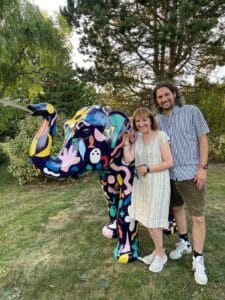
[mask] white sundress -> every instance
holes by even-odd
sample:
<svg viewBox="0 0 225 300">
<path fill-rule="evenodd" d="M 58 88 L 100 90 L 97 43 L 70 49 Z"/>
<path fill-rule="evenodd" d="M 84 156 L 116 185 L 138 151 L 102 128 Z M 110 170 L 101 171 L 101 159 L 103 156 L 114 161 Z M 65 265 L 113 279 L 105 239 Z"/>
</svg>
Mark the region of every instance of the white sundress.
<svg viewBox="0 0 225 300">
<path fill-rule="evenodd" d="M 130 217 L 138 221 L 148 228 L 168 228 L 168 220 L 170 197 L 170 185 L 169 170 L 167 169 L 161 172 L 149 173 L 145 176 L 134 177 L 132 192 L 131 204 L 128 209 Z M 138 135 L 135 145 L 135 165 L 136 167 L 143 164 L 148 164 L 149 166 L 160 163 L 162 159 L 160 150 L 160 146 L 169 141 L 169 138 L 164 131 L 158 131 L 151 141 L 149 145 L 144 145 L 142 141 L 142 135 Z"/>
</svg>

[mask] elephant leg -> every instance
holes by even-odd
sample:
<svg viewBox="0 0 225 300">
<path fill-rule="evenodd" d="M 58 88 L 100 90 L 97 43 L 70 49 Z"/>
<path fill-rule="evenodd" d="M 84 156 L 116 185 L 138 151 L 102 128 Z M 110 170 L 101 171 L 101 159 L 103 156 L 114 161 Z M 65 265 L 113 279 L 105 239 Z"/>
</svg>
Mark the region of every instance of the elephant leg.
<svg viewBox="0 0 225 300">
<path fill-rule="evenodd" d="M 107 238 L 118 238 L 117 221 L 118 208 L 119 198 L 119 190 L 115 188 L 115 186 L 111 183 L 113 182 L 114 183 L 113 179 L 113 175 L 109 174 L 109 172 L 101 172 L 100 175 L 100 180 L 102 187 L 103 190 L 105 194 L 107 204 L 109 219 L 109 223 L 104 226 L 102 230 L 102 234 Z"/>
<path fill-rule="evenodd" d="M 108 206 L 108 211 L 110 222 L 103 227 L 102 232 L 103 236 L 104 236 L 107 238 L 117 238 L 118 236 L 117 221 L 118 205 L 119 197 L 117 196 L 112 197 L 112 199 L 108 199 L 108 194 L 106 198 Z"/>
<path fill-rule="evenodd" d="M 177 228 L 175 219 L 174 217 L 172 208 L 170 206 L 170 209 L 168 219 L 168 227 L 163 229 L 163 231 L 166 235 L 175 234 L 173 233 L 177 232 Z"/>
<path fill-rule="evenodd" d="M 119 237 L 118 238 L 118 243 L 114 250 L 114 257 L 121 263 L 128 263 L 137 260 L 139 256 L 139 251 L 138 228 L 138 222 L 137 222 L 130 218 L 129 214 L 128 213 L 128 208 L 130 204 L 131 198 L 131 194 L 129 194 L 129 195 L 122 199 L 120 199 L 117 224 Z"/>
</svg>

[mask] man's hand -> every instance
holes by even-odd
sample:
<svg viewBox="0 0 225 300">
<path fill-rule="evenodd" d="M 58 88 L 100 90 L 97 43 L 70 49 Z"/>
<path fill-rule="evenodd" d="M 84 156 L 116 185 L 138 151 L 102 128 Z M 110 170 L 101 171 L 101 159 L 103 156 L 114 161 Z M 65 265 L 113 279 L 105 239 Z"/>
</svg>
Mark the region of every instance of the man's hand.
<svg viewBox="0 0 225 300">
<path fill-rule="evenodd" d="M 194 181 L 197 185 L 197 187 L 201 190 L 204 186 L 206 184 L 207 178 L 207 173 L 205 169 L 201 168 L 199 168 L 195 176 Z"/>
</svg>

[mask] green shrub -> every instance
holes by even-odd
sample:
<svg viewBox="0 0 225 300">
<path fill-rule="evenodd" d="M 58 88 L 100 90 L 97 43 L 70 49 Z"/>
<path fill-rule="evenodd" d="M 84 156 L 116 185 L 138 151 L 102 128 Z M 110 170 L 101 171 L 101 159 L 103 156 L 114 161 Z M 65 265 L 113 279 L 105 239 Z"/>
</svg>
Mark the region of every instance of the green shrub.
<svg viewBox="0 0 225 300">
<path fill-rule="evenodd" d="M 0 164 L 2 164 L 6 162 L 7 161 L 7 157 L 3 149 L 3 146 L 4 145 L 0 144 Z"/>
<path fill-rule="evenodd" d="M 7 156 L 9 160 L 9 164 L 8 169 L 12 176 L 18 179 L 19 183 L 22 184 L 34 182 L 38 178 L 43 178 L 43 176 L 37 173 L 36 169 L 32 165 L 28 156 L 28 152 L 31 142 L 40 126 L 42 119 L 29 115 L 19 122 L 19 133 L 14 139 L 10 139 L 9 141 L 2 144 L 2 148 L 4 152 Z M 55 138 L 53 143 L 52 152 L 56 154 L 60 151 L 63 143 L 64 137 L 63 125 L 65 121 L 65 117 L 59 116 L 57 121 L 57 125 L 58 130 Z"/>
<path fill-rule="evenodd" d="M 225 86 L 224 84 L 218 85 L 214 84 L 210 84 L 203 81 L 199 86 L 197 85 L 190 90 L 186 94 L 184 93 L 187 103 L 196 105 L 199 107 L 207 121 L 210 130 L 209 137 L 209 158 L 214 161 L 225 162 L 225 124 L 224 120 L 225 108 L 225 99 L 224 92 Z"/>
<path fill-rule="evenodd" d="M 221 134 L 221 135 L 211 140 L 209 140 L 209 148 L 210 158 L 214 161 L 219 161 L 224 162 L 225 160 L 225 134 Z"/>
</svg>

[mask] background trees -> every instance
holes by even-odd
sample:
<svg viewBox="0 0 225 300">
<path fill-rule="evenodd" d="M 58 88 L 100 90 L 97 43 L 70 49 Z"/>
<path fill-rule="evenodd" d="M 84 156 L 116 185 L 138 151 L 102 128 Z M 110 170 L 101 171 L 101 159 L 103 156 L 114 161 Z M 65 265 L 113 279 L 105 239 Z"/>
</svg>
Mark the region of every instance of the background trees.
<svg viewBox="0 0 225 300">
<path fill-rule="evenodd" d="M 66 118 L 71 117 L 76 110 L 93 102 L 96 96 L 95 89 L 81 82 L 76 79 L 70 55 L 71 47 L 68 36 L 70 32 L 69 27 L 62 16 L 58 16 L 58 19 L 53 22 L 46 14 L 42 14 L 38 8 L 25 0 L 16 0 L 0 1 L 0 98 L 10 97 L 12 99 L 19 99 L 20 103 L 24 104 L 36 102 L 49 102 L 54 104 L 60 115 L 59 122 L 59 127 L 61 130 L 57 135 L 55 146 L 55 152 L 59 151 L 63 142 L 63 122 Z M 28 161 L 27 155 L 30 143 L 38 127 L 37 122 L 41 120 L 35 120 L 22 111 L 12 107 L 4 107 L 0 104 L 0 141 L 5 143 L 0 144 L 0 150 L 1 158 L 5 158 L 3 153 L 3 149 L 9 159 L 9 169 L 11 173 L 19 179 L 21 183 L 32 180 L 35 175 Z"/>
<path fill-rule="evenodd" d="M 137 107 L 142 105 L 152 107 L 151 96 L 152 86 L 155 82 L 166 79 L 176 81 L 186 98 L 187 103 L 198 105 L 203 112 L 210 126 L 210 145 L 211 157 L 218 160 L 225 159 L 225 154 L 223 150 L 225 146 L 225 128 L 223 120 L 225 102 L 224 89 L 224 84 L 210 84 L 207 75 L 217 66 L 225 65 L 225 4 L 224 0 L 146 0 L 100 0 L 96 1 L 84 0 L 77 1 L 73 0 L 67 0 L 67 7 L 61 8 L 61 13 L 81 37 L 80 52 L 88 56 L 93 62 L 93 66 L 89 70 L 79 69 L 80 78 L 85 82 L 92 82 L 102 87 L 104 91 L 102 103 L 110 103 L 115 107 L 122 108 L 129 114 Z M 191 77 L 196 79 L 193 87 L 187 79 Z"/>
<path fill-rule="evenodd" d="M 131 91 L 139 97 L 143 98 L 143 89 L 149 90 L 153 81 L 164 79 L 174 79 L 178 76 L 185 75 L 194 75 L 202 71 L 210 70 L 219 64 L 223 64 L 225 60 L 225 49 L 223 48 L 225 36 L 224 18 L 225 14 L 225 0 L 192 0 L 128 0 L 124 1 L 114 0 L 100 0 L 96 1 L 84 0 L 77 1 L 68 0 L 68 5 L 60 11 L 66 17 L 70 25 L 74 27 L 81 36 L 80 51 L 90 57 L 94 62 L 94 67 L 87 72 L 80 70 L 85 79 L 101 85 L 110 82 L 115 89 L 123 89 Z"/>
<path fill-rule="evenodd" d="M 50 101 L 61 109 L 63 104 L 63 112 L 70 115 L 75 110 L 89 103 L 94 97 L 94 89 L 86 88 L 86 86 L 75 79 L 75 75 L 70 57 L 71 45 L 68 38 L 69 28 L 63 17 L 59 15 L 57 25 L 47 16 L 42 14 L 38 8 L 27 1 L 23 0 L 11 0 L 7 1 L 0 1 L 0 99 L 4 96 L 9 96 L 13 99 L 19 98 L 24 103 L 38 101 Z M 17 124 L 18 120 L 24 117 L 24 112 L 13 109 L 0 106 L 0 137 L 3 139 L 8 136 L 14 136 L 17 131 Z"/>
<path fill-rule="evenodd" d="M 210 84 L 207 76 L 215 66 L 225 64 L 225 4 L 224 0 L 198 0 L 194 1 L 180 0 L 78 0 L 67 0 L 67 6 L 61 10 L 61 14 L 54 21 L 27 0 L 0 0 L 0 98 L 8 96 L 13 99 L 19 99 L 24 105 L 28 102 L 51 102 L 62 116 L 60 124 L 80 108 L 94 103 L 108 105 L 115 109 L 122 110 L 129 115 L 139 106 L 152 106 L 151 95 L 152 86 L 157 80 L 168 79 L 176 81 L 186 98 L 187 102 L 198 105 L 203 112 L 210 126 L 210 154 L 213 159 L 225 161 L 225 140 L 224 109 L 225 105 L 224 84 Z M 19 175 L 24 181 L 24 175 L 31 174 L 26 160 L 29 141 L 25 136 L 33 137 L 36 126 L 33 120 L 23 112 L 13 108 L 0 106 L 0 140 L 6 142 L 4 148 L 10 158 L 12 173 L 24 169 Z M 74 67 L 70 55 L 72 47 L 68 38 L 72 29 L 76 30 L 81 36 L 80 52 L 88 56 L 93 62 L 92 67 L 83 69 Z M 195 79 L 194 85 L 184 83 L 185 76 L 192 75 Z M 62 132 L 56 144 L 60 145 L 62 141 Z M 3 156 L 0 143 L 1 159 Z"/>
</svg>

